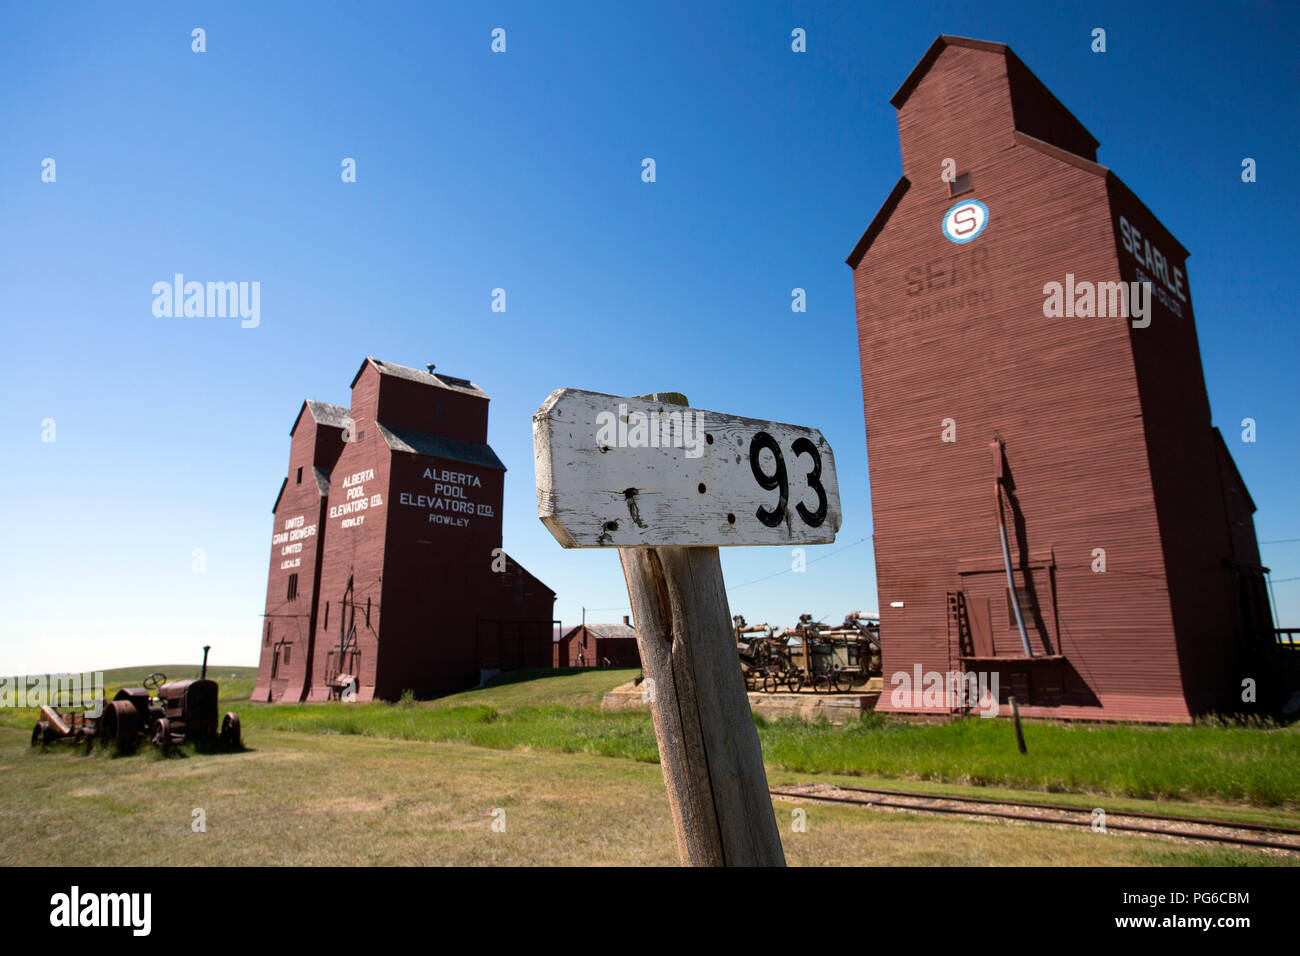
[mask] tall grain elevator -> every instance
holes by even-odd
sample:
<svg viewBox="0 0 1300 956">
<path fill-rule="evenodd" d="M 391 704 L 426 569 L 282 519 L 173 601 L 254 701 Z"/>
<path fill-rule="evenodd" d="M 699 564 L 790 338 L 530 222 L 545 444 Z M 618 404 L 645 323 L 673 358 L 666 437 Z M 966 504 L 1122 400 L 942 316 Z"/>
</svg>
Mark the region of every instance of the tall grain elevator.
<svg viewBox="0 0 1300 956">
<path fill-rule="evenodd" d="M 1211 417 L 1200 357 L 1184 248 L 1112 171 L 1097 163 L 1097 141 L 1005 45 L 940 35 L 891 100 L 898 114 L 903 174 L 847 260 L 853 272 L 867 438 L 885 681 L 878 709 L 913 712 L 951 711 L 951 702 L 898 693 L 900 675 L 998 673 L 1002 701 L 1013 695 L 1029 716 L 1183 722 L 1206 710 L 1242 710 L 1243 679 L 1256 680 L 1261 697 L 1282 692 L 1265 656 L 1273 627 L 1252 517 L 1255 506 Z"/>
<path fill-rule="evenodd" d="M 306 401 L 291 432 L 290 470 L 277 497 L 260 664 L 253 700 L 397 699 L 408 688 L 420 696 L 472 686 L 497 670 L 551 666 L 554 593 L 509 557 L 502 548 L 502 508 L 505 467 L 487 443 L 488 396 L 470 381 L 366 358 L 353 380 L 350 408 Z"/>
</svg>

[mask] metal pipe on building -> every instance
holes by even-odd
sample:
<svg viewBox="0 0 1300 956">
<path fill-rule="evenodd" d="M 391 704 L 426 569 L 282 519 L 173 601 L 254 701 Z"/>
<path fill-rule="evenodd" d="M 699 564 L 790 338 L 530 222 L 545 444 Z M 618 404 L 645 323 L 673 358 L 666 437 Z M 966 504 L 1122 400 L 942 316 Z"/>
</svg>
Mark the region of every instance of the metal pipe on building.
<svg viewBox="0 0 1300 956">
<path fill-rule="evenodd" d="M 1002 504 L 1003 456 L 1003 442 L 998 438 L 989 444 L 995 458 L 995 484 L 996 508 L 1001 545 L 1010 599 L 1023 647 L 1026 657 L 1033 657 L 1015 585 Z"/>
</svg>

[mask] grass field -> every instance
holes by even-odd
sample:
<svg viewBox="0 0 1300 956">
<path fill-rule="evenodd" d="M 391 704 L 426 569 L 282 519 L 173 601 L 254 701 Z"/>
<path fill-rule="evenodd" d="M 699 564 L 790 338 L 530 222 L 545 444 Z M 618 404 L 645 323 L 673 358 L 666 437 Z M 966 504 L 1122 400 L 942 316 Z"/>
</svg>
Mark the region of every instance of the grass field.
<svg viewBox="0 0 1300 956">
<path fill-rule="evenodd" d="M 812 774 L 838 773 L 976 785 L 993 785 L 1040 791 L 1169 800 L 1205 800 L 1300 811 L 1300 727 L 1265 729 L 1204 724 L 1178 727 L 1073 724 L 1042 722 L 1027 724 L 1028 756 L 1018 754 L 1008 722 L 975 718 L 947 723 L 919 723 L 868 713 L 860 722 L 838 727 L 795 719 L 758 722 L 766 763 L 773 768 Z M 249 705 L 245 728 L 367 735 L 413 740 L 460 742 L 495 748 L 577 752 L 656 762 L 657 752 L 650 716 L 643 712 L 604 712 L 596 706 L 601 693 L 635 675 L 636 670 L 570 672 L 542 671 L 504 684 L 414 705 Z"/>
<path fill-rule="evenodd" d="M 86 758 L 71 750 L 35 753 L 17 728 L 0 728 L 0 854 L 12 864 L 138 864 L 144 851 L 165 851 L 167 861 L 195 865 L 471 864 L 672 865 L 677 859 L 662 778 L 656 765 L 587 755 L 493 750 L 472 745 L 261 730 L 246 752 L 162 760 L 148 752 L 117 760 L 101 752 Z M 1264 865 L 1287 861 L 1278 857 L 1121 836 L 864 811 L 854 808 L 776 801 L 774 805 L 788 862 L 800 865 Z M 807 832 L 794 832 L 791 811 L 799 807 L 807 813 Z M 203 810 L 206 832 L 193 832 L 194 809 Z M 492 831 L 493 821 L 502 819 L 505 832 Z M 773 784 L 790 781 L 774 773 Z"/>
<path fill-rule="evenodd" d="M 89 863 L 131 859 L 130 846 L 183 838 L 186 863 L 474 863 L 667 864 L 676 861 L 670 822 L 648 714 L 600 712 L 599 696 L 636 671 L 539 672 L 477 690 L 412 704 L 251 705 L 251 669 L 210 667 L 222 685 L 223 707 L 239 709 L 248 747 L 244 752 L 159 758 L 149 750 L 120 759 L 98 750 L 88 758 L 72 748 L 31 749 L 26 741 L 34 714 L 12 710 L 0 714 L 0 849 L 10 861 Z M 872 716 L 844 729 L 796 721 L 758 722 L 771 784 L 819 781 L 1032 799 L 1105 807 L 1108 812 L 1141 809 L 1300 826 L 1300 739 L 1295 730 L 1204 726 L 1160 728 L 1028 724 L 1029 756 L 1019 756 L 1006 722 L 973 720 L 951 724 L 914 724 Z M 808 832 L 792 832 L 789 801 L 774 802 L 789 862 L 803 864 L 1292 864 L 1297 857 L 1208 848 L 1168 841 L 807 805 Z M 149 668 L 133 668 L 108 679 L 136 683 Z M 206 813 L 206 833 L 190 831 L 194 808 Z M 492 831 L 493 811 L 504 811 L 505 833 Z M 158 667 L 174 678 L 198 669 Z"/>
</svg>

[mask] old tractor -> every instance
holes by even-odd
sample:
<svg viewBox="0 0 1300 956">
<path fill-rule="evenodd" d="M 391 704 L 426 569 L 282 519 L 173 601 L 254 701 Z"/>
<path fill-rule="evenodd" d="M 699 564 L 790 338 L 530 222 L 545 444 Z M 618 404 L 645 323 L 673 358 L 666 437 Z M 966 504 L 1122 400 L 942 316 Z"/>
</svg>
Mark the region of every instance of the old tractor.
<svg viewBox="0 0 1300 956">
<path fill-rule="evenodd" d="M 141 686 L 118 689 L 112 701 L 103 701 L 101 713 L 96 717 L 89 713 L 61 715 L 52 708 L 42 708 L 42 720 L 38 722 L 32 736 L 32 746 L 72 738 L 92 748 L 96 738 L 105 746 L 111 743 L 121 750 L 131 749 L 146 738 L 165 755 L 176 745 L 190 739 L 201 747 L 218 746 L 233 749 L 241 744 L 240 718 L 233 712 L 227 712 L 218 724 L 218 684 L 206 678 L 207 659 L 210 646 L 205 646 L 201 676 L 196 679 L 167 681 L 165 673 L 156 672 L 145 678 Z"/>
</svg>

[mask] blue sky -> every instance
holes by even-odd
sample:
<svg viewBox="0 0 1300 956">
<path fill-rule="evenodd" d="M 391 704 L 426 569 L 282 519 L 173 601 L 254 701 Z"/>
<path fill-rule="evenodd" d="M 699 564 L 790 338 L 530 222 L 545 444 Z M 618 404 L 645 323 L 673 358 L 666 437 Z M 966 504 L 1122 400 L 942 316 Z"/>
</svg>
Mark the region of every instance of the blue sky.
<svg viewBox="0 0 1300 956">
<path fill-rule="evenodd" d="M 804 610 L 829 621 L 876 604 L 859 369 L 848 253 L 900 175 L 895 112 L 887 101 L 939 32 L 1007 42 L 1102 143 L 1099 153 L 1193 254 L 1188 267 L 1212 409 L 1255 499 L 1260 540 L 1299 539 L 1295 273 L 1297 14 L 1294 3 L 960 3 L 692 4 L 64 4 L 5 6 L 0 51 L 0 272 L 6 364 L 0 432 L 7 496 L 0 569 L 9 599 L 0 632 L 0 671 L 7 673 L 196 659 L 204 642 L 222 664 L 256 660 L 274 498 L 287 463 L 289 427 L 303 397 L 347 404 L 349 382 L 365 354 L 474 379 L 492 396 L 490 442 L 507 465 L 505 547 L 557 591 L 561 619 L 616 620 L 627 597 L 615 553 L 562 551 L 535 517 L 530 416 L 552 389 L 567 385 L 620 394 L 680 389 L 695 406 L 820 427 L 835 450 L 845 519 L 837 543 L 808 550 L 809 570 L 795 575 L 786 548 L 723 550 L 733 613 L 789 625 Z M 261 325 L 244 330 L 235 319 L 155 318 L 151 285 L 179 271 L 194 279 L 261 282 Z M 1276 579 L 1300 576 L 1300 541 L 1262 548 Z M 1300 580 L 1275 586 L 1284 623 L 1300 624 Z M 807 289 L 807 314 L 790 312 L 792 288 Z M 1258 442 L 1240 442 L 1241 418 L 1257 420 Z M 1090 52 L 1092 28 L 1107 29 L 1107 53 Z M 808 53 L 790 52 L 793 28 L 807 30 Z M 357 183 L 340 182 L 342 158 L 357 160 Z M 1240 162 L 1257 160 L 1258 182 L 1242 184 Z M 657 183 L 641 182 L 642 158 L 656 159 Z M 506 53 L 489 51 L 494 27 L 506 29 Z M 507 312 L 489 310 L 495 287 L 507 289 Z M 191 52 L 192 28 L 206 29 L 206 53 Z M 41 182 L 43 158 L 56 160 L 56 182 Z M 42 442 L 42 421 L 53 418 L 57 440 Z M 192 571 L 193 549 L 206 552 L 206 572 Z"/>
</svg>

